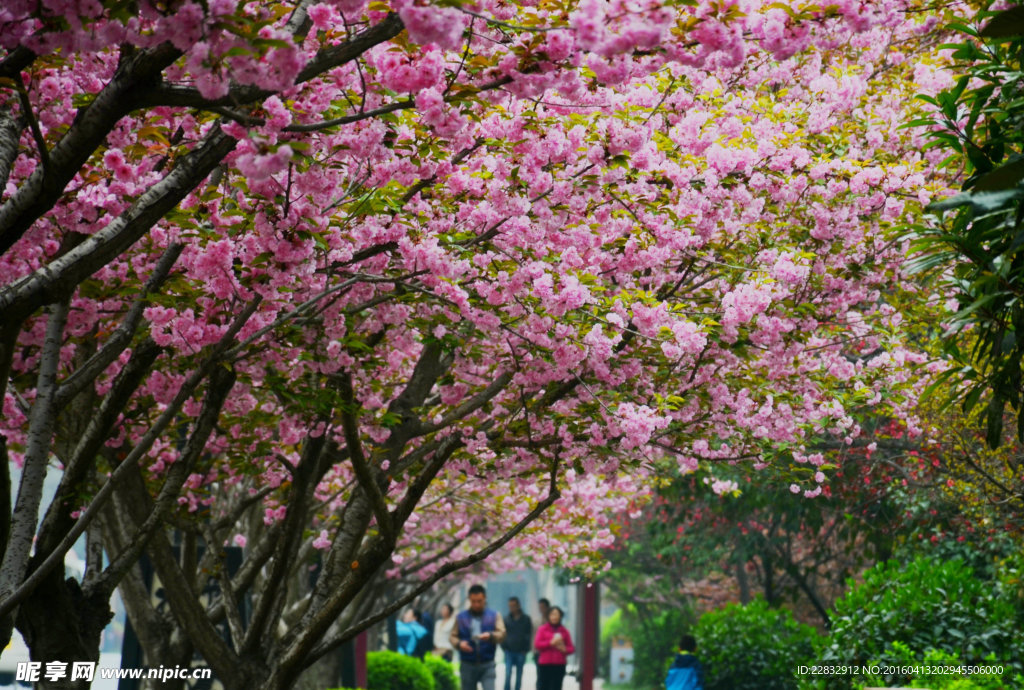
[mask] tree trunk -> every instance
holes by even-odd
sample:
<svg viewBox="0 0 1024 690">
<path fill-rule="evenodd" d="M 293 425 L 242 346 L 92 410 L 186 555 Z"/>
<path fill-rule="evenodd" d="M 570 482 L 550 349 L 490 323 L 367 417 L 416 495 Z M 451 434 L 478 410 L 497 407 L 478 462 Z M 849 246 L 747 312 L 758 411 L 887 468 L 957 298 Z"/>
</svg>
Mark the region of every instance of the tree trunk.
<svg viewBox="0 0 1024 690">
<path fill-rule="evenodd" d="M 776 605 L 777 595 L 774 576 L 774 565 L 771 556 L 766 554 L 762 554 L 762 560 L 764 572 L 763 574 L 764 580 L 763 584 L 766 603 L 770 606 L 774 607 Z"/>
<path fill-rule="evenodd" d="M 751 599 L 749 582 L 746 571 L 746 562 L 737 562 L 735 566 L 736 576 L 739 588 L 740 600 L 743 605 L 749 604 Z"/>
<path fill-rule="evenodd" d="M 303 672 L 293 686 L 293 690 L 324 690 L 341 686 L 341 662 L 342 658 L 340 653 L 335 652 L 326 655 Z"/>
<path fill-rule="evenodd" d="M 6 436 L 0 434 L 0 463 L 4 464 L 0 472 L 0 559 L 6 551 L 10 525 L 10 518 L 12 509 L 10 467 L 8 463 L 7 442 Z M 14 626 L 14 615 L 10 614 L 0 619 L 0 641 L 5 640 L 9 641 L 12 635 Z M 5 378 L 0 384 L 0 396 L 2 396 L 2 383 L 6 383 L 6 374 L 1 371 Z"/>
<path fill-rule="evenodd" d="M 36 687 L 45 690 L 87 690 L 91 683 L 81 680 L 71 681 L 71 667 L 74 662 L 98 662 L 102 631 L 114 616 L 107 599 L 98 597 L 86 598 L 76 579 L 65 578 L 61 568 L 50 574 L 18 608 L 17 627 L 30 651 L 32 660 L 42 662 L 44 671 L 46 662 L 64 662 L 68 664 L 64 678 L 56 681 L 41 680 Z"/>
</svg>

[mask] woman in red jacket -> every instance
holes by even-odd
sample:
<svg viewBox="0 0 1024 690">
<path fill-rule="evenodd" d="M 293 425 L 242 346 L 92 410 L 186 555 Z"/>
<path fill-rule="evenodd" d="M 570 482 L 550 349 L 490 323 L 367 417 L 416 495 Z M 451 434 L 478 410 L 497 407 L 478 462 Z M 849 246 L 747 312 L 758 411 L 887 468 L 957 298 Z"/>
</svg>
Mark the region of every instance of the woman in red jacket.
<svg viewBox="0 0 1024 690">
<path fill-rule="evenodd" d="M 538 654 L 538 679 L 537 690 L 561 690 L 566 670 L 567 656 L 575 651 L 569 631 L 561 624 L 563 613 L 559 607 L 551 607 L 548 616 L 548 622 L 540 626 L 535 637 L 534 646 Z"/>
</svg>

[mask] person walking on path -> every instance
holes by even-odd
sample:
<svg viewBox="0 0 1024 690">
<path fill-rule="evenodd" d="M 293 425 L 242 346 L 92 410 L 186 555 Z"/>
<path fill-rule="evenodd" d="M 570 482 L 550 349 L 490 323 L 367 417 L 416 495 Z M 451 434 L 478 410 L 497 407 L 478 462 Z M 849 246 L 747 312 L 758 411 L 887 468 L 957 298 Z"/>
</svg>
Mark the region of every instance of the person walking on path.
<svg viewBox="0 0 1024 690">
<path fill-rule="evenodd" d="M 506 633 L 505 623 L 499 613 L 486 607 L 486 590 L 482 585 L 476 584 L 469 588 L 469 609 L 458 614 L 450 638 L 453 647 L 459 651 L 460 659 L 460 676 L 461 690 L 476 690 L 478 684 L 485 690 L 494 690 L 496 673 L 494 660 L 497 646 L 505 641 Z"/>
<path fill-rule="evenodd" d="M 538 601 L 538 609 L 540 614 L 537 626 L 538 630 L 542 626 L 548 622 L 548 615 L 551 607 L 550 602 L 547 598 L 540 598 Z M 539 652 L 535 651 L 534 654 L 534 663 L 539 664 Z"/>
<path fill-rule="evenodd" d="M 551 607 L 550 602 L 547 598 L 542 598 L 538 600 L 538 608 L 540 615 L 540 619 L 538 624 L 538 628 L 543 625 L 548 621 L 548 615 Z"/>
<path fill-rule="evenodd" d="M 551 608 L 548 615 L 548 622 L 538 628 L 534 644 L 538 654 L 538 677 L 537 690 L 561 690 L 566 670 L 567 656 L 575 651 L 569 631 L 562 624 L 563 611 L 557 606 Z"/>
<path fill-rule="evenodd" d="M 417 640 L 416 646 L 413 655 L 418 659 L 423 660 L 427 653 L 431 652 L 433 648 L 433 639 L 434 621 L 433 617 L 429 612 L 417 609 L 415 612 L 416 621 L 424 628 L 426 634 Z"/>
<path fill-rule="evenodd" d="M 434 654 L 450 662 L 453 660 L 454 649 L 450 639 L 455 623 L 454 608 L 448 603 L 444 603 L 440 609 L 439 620 L 435 622 L 433 638 Z"/>
<path fill-rule="evenodd" d="M 679 647 L 679 652 L 676 656 L 673 663 L 668 672 L 665 683 L 666 690 L 704 690 L 704 671 L 700 662 L 694 654 L 696 650 L 696 639 L 691 635 L 683 635 L 680 640 Z"/>
<path fill-rule="evenodd" d="M 516 673 L 515 690 L 521 690 L 523 670 L 527 655 L 530 650 L 533 636 L 533 627 L 532 620 L 523 613 L 518 597 L 510 597 L 509 602 L 509 613 L 506 623 L 507 632 L 506 641 L 502 646 L 505 653 L 505 679 L 504 690 L 512 690 L 512 681 L 513 669 Z"/>
</svg>

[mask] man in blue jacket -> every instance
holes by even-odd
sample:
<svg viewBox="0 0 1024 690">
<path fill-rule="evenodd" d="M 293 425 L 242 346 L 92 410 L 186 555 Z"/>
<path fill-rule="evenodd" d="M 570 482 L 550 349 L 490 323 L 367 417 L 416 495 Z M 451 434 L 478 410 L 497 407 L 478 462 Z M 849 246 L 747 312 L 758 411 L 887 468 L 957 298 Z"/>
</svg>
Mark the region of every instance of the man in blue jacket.
<svg viewBox="0 0 1024 690">
<path fill-rule="evenodd" d="M 478 683 L 485 690 L 494 690 L 496 676 L 494 659 L 497 646 L 505 641 L 506 631 L 504 621 L 499 613 L 486 607 L 486 590 L 482 585 L 476 584 L 469 588 L 469 609 L 457 615 L 450 639 L 452 646 L 460 652 L 460 672 L 461 690 L 477 690 Z"/>
</svg>

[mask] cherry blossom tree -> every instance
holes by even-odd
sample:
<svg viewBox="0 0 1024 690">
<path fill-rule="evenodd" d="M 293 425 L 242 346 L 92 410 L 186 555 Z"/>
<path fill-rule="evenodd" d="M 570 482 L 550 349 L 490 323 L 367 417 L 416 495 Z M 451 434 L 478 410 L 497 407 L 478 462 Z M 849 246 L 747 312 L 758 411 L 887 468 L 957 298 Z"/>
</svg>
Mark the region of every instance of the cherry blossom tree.
<svg viewBox="0 0 1024 690">
<path fill-rule="evenodd" d="M 38 661 L 95 660 L 113 589 L 119 586 L 151 665 L 183 663 L 198 653 L 229 687 L 287 688 L 305 668 L 449 574 L 485 560 L 583 566 L 613 540 L 608 517 L 658 479 L 655 459 L 685 472 L 704 465 L 787 463 L 797 491 L 813 498 L 824 482 L 810 441 L 851 442 L 860 432 L 848 406 L 865 403 L 906 418 L 918 355 L 901 342 L 895 305 L 910 290 L 901 273 L 904 247 L 888 233 L 941 187 L 924 185 L 938 153 L 922 153 L 920 135 L 900 127 L 915 106 L 910 94 L 944 87 L 942 72 L 912 52 L 933 41 L 938 18 L 911 0 L 812 3 L 607 1 L 440 4 L 373 1 L 228 3 L 14 0 L 0 10 L 0 370 L 2 451 L 21 472 L 15 500 L 1 507 L 0 615 L 6 640 L 16 624 Z M 370 599 L 381 579 L 415 572 L 420 584 L 387 604 Z M 84 578 L 64 578 L 63 556 L 83 534 L 89 551 Z M 138 563 L 145 552 L 169 604 L 153 608 Z M 61 477 L 57 496 L 44 506 L 42 482 L 51 467 Z M 240 567 L 228 567 L 224 544 L 242 547 Z M 210 579 L 220 594 L 199 596 Z"/>
</svg>

